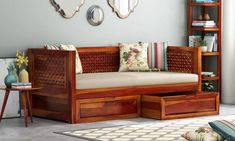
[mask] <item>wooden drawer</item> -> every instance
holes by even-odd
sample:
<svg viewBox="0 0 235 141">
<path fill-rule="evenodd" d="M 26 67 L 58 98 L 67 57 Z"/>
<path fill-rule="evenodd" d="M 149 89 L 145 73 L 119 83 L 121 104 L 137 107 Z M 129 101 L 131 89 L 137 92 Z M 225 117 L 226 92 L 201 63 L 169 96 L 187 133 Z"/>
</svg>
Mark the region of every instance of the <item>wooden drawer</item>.
<svg viewBox="0 0 235 141">
<path fill-rule="evenodd" d="M 110 119 L 125 118 L 136 117 L 140 115 L 140 96 L 126 96 L 124 97 L 119 97 L 105 98 L 91 99 L 77 100 L 76 103 L 76 121 L 79 122 L 84 122 L 97 121 Z"/>
<path fill-rule="evenodd" d="M 169 96 L 146 95 L 143 95 L 141 100 L 142 104 L 141 108 L 142 116 L 145 117 L 157 119 L 170 119 L 187 117 L 202 116 L 210 115 L 219 114 L 219 94 L 217 93 L 204 93 L 198 94 L 185 95 Z"/>
</svg>

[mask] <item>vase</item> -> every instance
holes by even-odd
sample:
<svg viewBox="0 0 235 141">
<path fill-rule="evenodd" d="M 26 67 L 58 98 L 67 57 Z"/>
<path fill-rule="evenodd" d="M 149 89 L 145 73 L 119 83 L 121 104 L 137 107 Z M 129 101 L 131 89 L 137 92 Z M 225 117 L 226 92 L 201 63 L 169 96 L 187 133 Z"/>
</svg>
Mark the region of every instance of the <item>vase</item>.
<svg viewBox="0 0 235 141">
<path fill-rule="evenodd" d="M 203 20 L 203 16 L 201 15 L 199 15 L 198 20 Z"/>
<path fill-rule="evenodd" d="M 22 69 L 19 73 L 19 82 L 21 82 L 25 83 L 29 82 L 29 75 L 26 69 Z"/>
<path fill-rule="evenodd" d="M 210 17 L 208 13 L 204 14 L 204 20 L 210 20 Z"/>
<path fill-rule="evenodd" d="M 206 46 L 201 46 L 201 51 L 203 52 L 207 52 L 208 51 L 208 47 Z"/>
<path fill-rule="evenodd" d="M 4 82 L 6 86 L 7 87 L 11 87 L 11 84 L 17 82 L 17 78 L 14 74 L 13 71 L 14 70 L 8 69 L 8 73 L 4 80 Z"/>
</svg>

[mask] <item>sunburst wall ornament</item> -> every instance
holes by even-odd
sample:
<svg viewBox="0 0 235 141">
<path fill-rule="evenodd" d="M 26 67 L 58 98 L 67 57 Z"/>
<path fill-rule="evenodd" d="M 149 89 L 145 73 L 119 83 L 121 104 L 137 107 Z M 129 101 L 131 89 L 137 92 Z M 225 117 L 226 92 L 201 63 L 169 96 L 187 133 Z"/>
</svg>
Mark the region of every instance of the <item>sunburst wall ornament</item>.
<svg viewBox="0 0 235 141">
<path fill-rule="evenodd" d="M 73 17 L 80 9 L 83 4 L 84 4 L 85 0 L 51 0 L 52 5 L 56 8 L 56 11 L 60 13 L 63 17 L 68 19 Z"/>
</svg>

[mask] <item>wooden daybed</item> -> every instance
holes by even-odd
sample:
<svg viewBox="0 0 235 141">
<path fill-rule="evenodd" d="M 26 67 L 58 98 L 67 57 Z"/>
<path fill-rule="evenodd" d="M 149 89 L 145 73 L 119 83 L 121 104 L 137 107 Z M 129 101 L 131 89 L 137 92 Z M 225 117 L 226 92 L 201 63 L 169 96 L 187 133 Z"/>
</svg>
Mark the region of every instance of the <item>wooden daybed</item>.
<svg viewBox="0 0 235 141">
<path fill-rule="evenodd" d="M 199 48 L 181 47 L 168 47 L 167 51 L 168 67 L 169 71 L 199 74 L 198 75 L 198 82 L 190 83 L 171 84 L 161 85 L 133 86 L 113 88 L 87 89 L 76 89 L 75 58 L 75 52 L 69 51 L 38 49 L 29 49 L 29 61 L 30 79 L 33 85 L 43 87 L 43 89 L 37 92 L 32 92 L 32 101 L 33 115 L 36 116 L 59 120 L 66 121 L 70 123 L 75 123 L 97 121 L 103 120 L 124 118 L 137 117 L 141 115 L 141 96 L 150 94 L 161 95 L 168 93 L 176 93 L 180 92 L 189 93 L 196 93 L 200 92 L 201 86 L 201 52 Z M 107 47 L 95 47 L 77 48 L 82 63 L 83 73 L 112 72 L 117 72 L 119 67 L 119 48 L 115 46 L 111 46 Z"/>
</svg>

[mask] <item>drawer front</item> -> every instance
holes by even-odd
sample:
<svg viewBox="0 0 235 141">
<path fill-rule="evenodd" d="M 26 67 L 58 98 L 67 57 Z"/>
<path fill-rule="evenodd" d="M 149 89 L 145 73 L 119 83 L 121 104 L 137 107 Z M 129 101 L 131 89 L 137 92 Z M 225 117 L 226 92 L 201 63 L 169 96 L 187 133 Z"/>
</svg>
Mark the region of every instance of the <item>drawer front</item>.
<svg viewBox="0 0 235 141">
<path fill-rule="evenodd" d="M 188 100 L 170 101 L 165 101 L 165 115 L 179 114 L 188 113 L 200 112 L 211 111 L 215 111 L 216 109 L 216 99 L 214 98 L 210 98 L 200 99 L 194 98 L 196 99 Z"/>
<path fill-rule="evenodd" d="M 157 119 L 171 119 L 183 117 L 189 117 L 207 115 L 218 114 L 219 110 L 219 94 L 217 93 L 206 93 L 202 94 L 181 95 L 170 96 L 169 94 L 168 96 L 150 95 L 143 95 L 141 101 L 142 116 Z"/>
<path fill-rule="evenodd" d="M 140 100 L 139 96 L 131 96 L 129 97 L 121 97 L 111 98 L 93 99 L 77 101 L 77 107 L 79 110 L 77 109 L 77 116 L 81 118 L 98 117 L 102 117 L 115 115 L 134 114 L 138 113 Z"/>
</svg>

